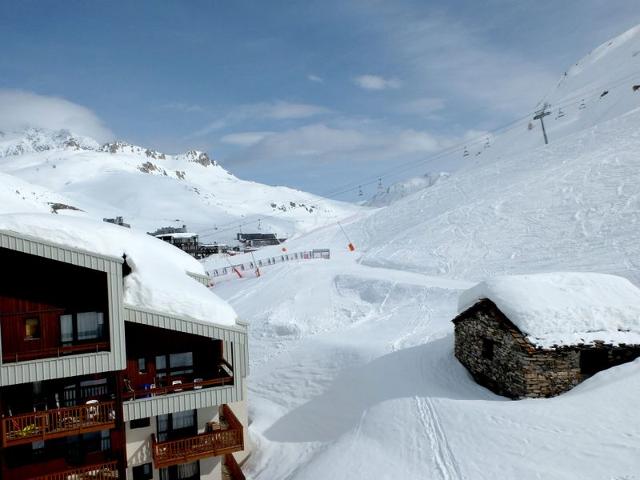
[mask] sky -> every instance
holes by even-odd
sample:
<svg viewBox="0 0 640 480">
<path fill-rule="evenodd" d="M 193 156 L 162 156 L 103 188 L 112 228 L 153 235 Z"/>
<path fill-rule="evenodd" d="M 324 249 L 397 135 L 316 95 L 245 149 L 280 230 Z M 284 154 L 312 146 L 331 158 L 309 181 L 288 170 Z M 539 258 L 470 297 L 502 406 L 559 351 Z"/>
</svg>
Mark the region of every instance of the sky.
<svg viewBox="0 0 640 480">
<path fill-rule="evenodd" d="M 409 162 L 426 162 L 402 175 L 428 173 L 430 156 L 445 148 L 529 114 L 569 66 L 603 42 L 640 23 L 638 0 L 439 0 L 317 0 L 103 1 L 0 0 L 0 129 L 15 129 L 27 125 L 67 129 L 105 141 L 117 139 L 175 154 L 192 148 L 203 150 L 240 178 L 326 194 L 386 171 L 384 182 L 398 180 L 387 173 Z M 354 199 L 354 190 L 344 194 L 344 199 Z"/>
</svg>

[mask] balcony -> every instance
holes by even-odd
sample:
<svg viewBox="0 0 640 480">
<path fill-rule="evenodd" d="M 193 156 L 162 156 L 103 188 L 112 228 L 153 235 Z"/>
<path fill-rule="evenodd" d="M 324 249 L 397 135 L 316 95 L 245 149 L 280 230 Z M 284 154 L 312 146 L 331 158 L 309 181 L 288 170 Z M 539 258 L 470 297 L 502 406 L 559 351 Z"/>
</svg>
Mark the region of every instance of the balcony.
<svg viewBox="0 0 640 480">
<path fill-rule="evenodd" d="M 67 436 L 115 428 L 115 417 L 114 402 L 98 402 L 72 407 L 47 410 L 6 417 L 2 419 L 2 443 L 3 447 L 25 444 L 40 440 L 47 440 Z"/>
<path fill-rule="evenodd" d="M 155 436 L 152 434 L 152 451 L 155 468 L 163 468 L 180 464 L 193 462 L 200 459 L 228 454 L 244 450 L 243 426 L 227 405 L 223 405 L 222 410 L 223 421 L 216 425 L 212 431 L 180 439 L 162 442 L 157 442 Z"/>
<path fill-rule="evenodd" d="M 183 383 L 183 380 L 172 380 L 172 385 L 162 386 L 154 384 L 149 384 L 142 388 L 134 388 L 127 385 L 126 388 L 128 390 L 123 393 L 123 400 L 134 400 L 182 392 L 185 391 L 198 390 L 209 387 L 229 385 L 233 385 L 233 376 L 230 375 L 217 378 L 209 379 L 204 379 L 198 378 L 187 380 Z"/>
<path fill-rule="evenodd" d="M 50 473 L 40 476 L 30 478 L 30 480 L 110 480 L 119 478 L 118 474 L 117 463 L 116 461 L 108 462 L 85 466 L 54 473 Z"/>
<path fill-rule="evenodd" d="M 44 348 L 37 350 L 14 352 L 3 353 L 2 360 L 4 364 L 16 362 L 27 361 L 49 358 L 59 357 L 78 354 L 95 353 L 110 350 L 109 342 L 103 341 L 98 342 L 86 343 L 73 345 Z"/>
</svg>

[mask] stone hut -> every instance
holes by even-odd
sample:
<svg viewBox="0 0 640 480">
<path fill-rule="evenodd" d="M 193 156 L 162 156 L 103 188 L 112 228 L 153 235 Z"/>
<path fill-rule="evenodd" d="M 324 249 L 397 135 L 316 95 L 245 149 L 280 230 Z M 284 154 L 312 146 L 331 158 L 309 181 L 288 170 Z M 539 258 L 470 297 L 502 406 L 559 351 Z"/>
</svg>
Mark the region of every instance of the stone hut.
<svg viewBox="0 0 640 480">
<path fill-rule="evenodd" d="M 563 393 L 599 371 L 631 361 L 640 356 L 640 290 L 624 278 L 600 274 L 578 273 L 554 273 L 500 277 L 479 284 L 461 295 L 459 305 L 459 314 L 453 321 L 455 328 L 455 356 L 468 370 L 477 382 L 498 394 L 512 398 L 549 397 Z"/>
</svg>

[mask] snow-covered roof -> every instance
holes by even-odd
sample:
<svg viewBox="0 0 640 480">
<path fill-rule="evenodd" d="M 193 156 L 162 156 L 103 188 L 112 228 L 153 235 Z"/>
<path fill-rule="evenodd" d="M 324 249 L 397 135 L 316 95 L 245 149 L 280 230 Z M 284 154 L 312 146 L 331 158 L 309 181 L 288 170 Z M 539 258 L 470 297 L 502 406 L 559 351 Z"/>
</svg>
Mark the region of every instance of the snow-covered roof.
<svg viewBox="0 0 640 480">
<path fill-rule="evenodd" d="M 197 233 L 181 232 L 176 232 L 178 233 L 168 233 L 155 235 L 156 238 L 161 238 L 168 237 L 178 239 L 187 239 L 195 237 L 199 236 L 198 235 Z"/>
<path fill-rule="evenodd" d="M 605 274 L 560 272 L 528 275 L 503 276 L 484 281 L 462 293 L 459 299 L 459 312 L 463 312 L 482 299 L 490 299 L 533 344 L 545 348 L 564 345 L 589 344 L 597 340 L 613 344 L 640 344 L 640 290 L 625 278 Z"/>
<path fill-rule="evenodd" d="M 233 308 L 188 274 L 207 275 L 203 266 L 189 255 L 169 244 L 146 234 L 108 223 L 82 218 L 48 214 L 0 214 L 0 230 L 26 235 L 57 245 L 74 248 L 101 255 L 119 258 L 126 254 L 126 260 L 132 271 L 124 280 L 124 303 L 129 306 L 157 311 L 168 314 L 226 326 L 235 325 L 237 316 Z"/>
</svg>

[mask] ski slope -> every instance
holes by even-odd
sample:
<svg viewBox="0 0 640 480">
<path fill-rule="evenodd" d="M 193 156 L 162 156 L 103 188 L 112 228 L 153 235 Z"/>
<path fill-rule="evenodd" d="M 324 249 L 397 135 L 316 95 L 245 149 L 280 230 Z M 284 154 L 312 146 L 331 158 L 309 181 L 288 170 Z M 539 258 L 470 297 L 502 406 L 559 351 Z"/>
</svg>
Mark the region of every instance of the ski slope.
<svg viewBox="0 0 640 480">
<path fill-rule="evenodd" d="M 251 322 L 250 429 L 256 448 L 244 469 L 252 479 L 440 479 L 444 480 L 547 479 L 627 480 L 640 478 L 640 419 L 635 411 L 640 388 L 640 360 L 601 372 L 569 392 L 553 399 L 509 401 L 477 385 L 453 356 L 453 324 L 461 292 L 485 278 L 506 274 L 563 271 L 586 271 L 620 275 L 640 285 L 638 230 L 640 223 L 640 102 L 631 87 L 640 56 L 639 30 L 634 29 L 600 47 L 578 63 L 546 98 L 551 104 L 577 95 L 573 116 L 547 117 L 551 144 L 545 147 L 537 126 L 514 129 L 491 139 L 491 146 L 465 158 L 451 175 L 412 193 L 410 188 L 397 188 L 380 209 L 357 212 L 342 225 L 357 251 L 351 254 L 346 248 L 348 241 L 337 224 L 323 227 L 287 242 L 289 251 L 332 248 L 332 259 L 292 262 L 262 268 L 262 276 L 231 280 L 217 284 L 213 289 Z M 257 259 L 278 254 L 279 247 L 258 252 Z M 204 267 L 215 268 L 221 260 L 208 259 Z M 610 92 L 600 99 L 602 84 Z M 580 110 L 583 95 L 588 106 Z"/>
</svg>

